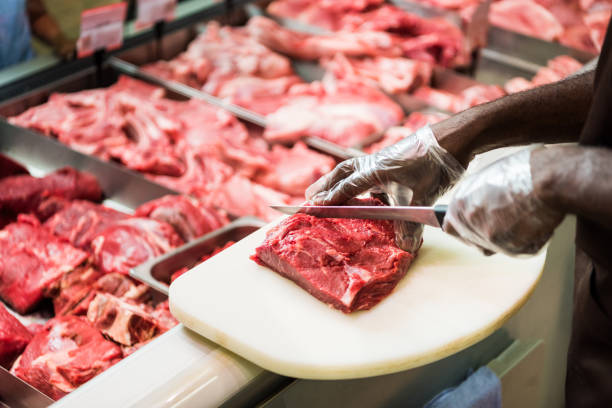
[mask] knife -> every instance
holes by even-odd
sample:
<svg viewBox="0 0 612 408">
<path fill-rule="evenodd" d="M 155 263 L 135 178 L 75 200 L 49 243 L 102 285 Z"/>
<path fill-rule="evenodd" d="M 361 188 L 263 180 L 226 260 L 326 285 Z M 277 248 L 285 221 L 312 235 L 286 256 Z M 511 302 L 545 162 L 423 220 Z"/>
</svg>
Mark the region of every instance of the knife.
<svg viewBox="0 0 612 408">
<path fill-rule="evenodd" d="M 429 225 L 434 227 L 441 228 L 447 211 L 447 205 L 438 205 L 431 207 L 425 206 L 421 207 L 417 206 L 294 206 L 272 205 L 270 207 L 283 213 L 293 215 L 291 214 L 302 213 L 322 218 L 346 218 L 369 219 L 397 220 L 414 222 Z"/>
</svg>

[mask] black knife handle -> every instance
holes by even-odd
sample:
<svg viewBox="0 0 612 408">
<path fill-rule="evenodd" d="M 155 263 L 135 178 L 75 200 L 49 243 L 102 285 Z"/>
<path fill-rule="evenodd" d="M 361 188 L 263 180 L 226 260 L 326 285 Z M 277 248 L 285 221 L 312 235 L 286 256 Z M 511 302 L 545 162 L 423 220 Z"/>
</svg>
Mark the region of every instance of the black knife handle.
<svg viewBox="0 0 612 408">
<path fill-rule="evenodd" d="M 443 221 L 447 212 L 448 206 L 449 205 L 436 205 L 434 208 L 434 214 L 439 222 L 441 228 L 443 224 Z"/>
</svg>

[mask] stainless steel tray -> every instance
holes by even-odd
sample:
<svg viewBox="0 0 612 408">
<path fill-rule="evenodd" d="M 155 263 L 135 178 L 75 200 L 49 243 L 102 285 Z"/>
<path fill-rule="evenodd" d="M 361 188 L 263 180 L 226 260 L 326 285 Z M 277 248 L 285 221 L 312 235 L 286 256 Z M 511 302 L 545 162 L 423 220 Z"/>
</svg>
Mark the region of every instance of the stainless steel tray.
<svg viewBox="0 0 612 408">
<path fill-rule="evenodd" d="M 150 260 L 131 270 L 129 275 L 167 295 L 171 276 L 176 270 L 185 267 L 193 268 L 198 263 L 202 256 L 211 253 L 214 249 L 222 246 L 231 241 L 238 241 L 255 231 L 267 223 L 257 218 L 251 217 L 242 217 L 219 229 L 203 236 L 176 249 L 159 257 Z"/>
</svg>

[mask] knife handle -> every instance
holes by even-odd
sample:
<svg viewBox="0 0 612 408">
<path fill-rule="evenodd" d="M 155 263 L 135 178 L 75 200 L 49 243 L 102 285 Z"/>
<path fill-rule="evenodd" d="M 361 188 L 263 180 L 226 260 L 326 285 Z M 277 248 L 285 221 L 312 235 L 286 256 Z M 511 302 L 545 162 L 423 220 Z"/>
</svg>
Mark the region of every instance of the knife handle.
<svg viewBox="0 0 612 408">
<path fill-rule="evenodd" d="M 443 221 L 447 212 L 448 206 L 449 205 L 437 205 L 435 206 L 434 207 L 434 213 L 441 227 L 443 226 Z"/>
</svg>

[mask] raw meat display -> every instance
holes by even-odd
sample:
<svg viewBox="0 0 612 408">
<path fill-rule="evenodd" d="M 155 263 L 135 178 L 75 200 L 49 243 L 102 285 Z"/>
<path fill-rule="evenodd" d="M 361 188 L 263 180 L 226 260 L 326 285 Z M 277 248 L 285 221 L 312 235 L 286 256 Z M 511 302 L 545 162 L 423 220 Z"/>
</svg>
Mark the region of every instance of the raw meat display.
<svg viewBox="0 0 612 408">
<path fill-rule="evenodd" d="M 0 232 L 0 296 L 18 312 L 24 314 L 32 310 L 42 300 L 44 291 L 61 278 L 63 274 L 72 270 L 88 259 L 89 255 L 85 252 L 54 236 L 40 224 L 38 220 L 32 216 L 21 214 L 16 222 L 8 225 Z"/>
<path fill-rule="evenodd" d="M 4 368 L 9 369 L 17 357 L 21 354 L 32 338 L 32 333 L 24 326 L 12 315 L 7 311 L 4 305 L 0 303 L 0 363 Z"/>
<path fill-rule="evenodd" d="M 234 241 L 229 241 L 221 247 L 216 248 L 209 254 L 202 256 L 198 264 L 205 261 L 229 247 L 235 243 Z M 173 273 L 171 276 L 170 282 L 172 282 L 180 276 L 197 265 L 195 264 L 190 266 L 182 268 Z"/>
<path fill-rule="evenodd" d="M 21 212 L 25 213 L 35 211 L 43 199 L 53 196 L 57 196 L 68 199 L 84 199 L 98 202 L 102 197 L 102 192 L 97 181 L 92 175 L 78 171 L 72 168 L 66 167 L 41 178 L 37 178 L 29 175 L 16 175 L 0 179 L 0 210 L 16 213 Z"/>
<path fill-rule="evenodd" d="M 149 259 L 159 256 L 181 245 L 183 241 L 169 224 L 152 219 L 133 217 L 115 223 L 106 229 L 92 240 L 91 244 L 94 264 L 104 273 L 118 272 L 127 275 L 130 269 Z"/>
<path fill-rule="evenodd" d="M 178 322 L 171 313 L 169 309 L 169 301 L 165 300 L 157 305 L 152 313 L 152 315 L 156 320 L 159 328 L 164 332 L 169 330 L 178 324 Z"/>
<path fill-rule="evenodd" d="M 337 54 L 332 58 L 325 58 L 320 61 L 321 65 L 333 74 L 336 78 L 348 80 L 354 83 L 362 83 L 369 86 L 377 86 L 384 91 L 391 94 L 408 93 L 421 86 L 428 85 L 431 79 L 433 66 L 429 63 L 403 58 L 390 58 L 382 57 L 357 59 L 349 58 L 342 54 Z"/>
<path fill-rule="evenodd" d="M 568 56 L 560 56 L 548 61 L 547 66 L 540 69 L 531 81 L 518 77 L 510 80 L 504 85 L 505 91 L 509 94 L 519 92 L 539 86 L 559 81 L 574 73 L 582 68 L 583 64 Z"/>
<path fill-rule="evenodd" d="M 309 84 L 294 86 L 283 107 L 267 116 L 267 126 L 263 136 L 270 141 L 295 141 L 304 136 L 316 136 L 346 147 L 358 145 L 368 139 L 373 135 L 399 123 L 403 117 L 403 110 L 386 95 L 374 88 L 339 80 L 326 78 L 321 82 L 316 81 Z"/>
<path fill-rule="evenodd" d="M 279 0 L 269 5 L 268 12 L 275 16 L 292 19 L 333 32 L 335 35 L 304 36 L 287 31 L 266 33 L 262 30 L 258 32 L 260 40 L 271 48 L 292 55 L 307 59 L 313 59 L 331 55 L 333 49 L 348 56 L 402 56 L 448 66 L 464 62 L 464 39 L 460 29 L 445 19 L 439 18 L 426 19 L 389 4 L 379 4 L 361 9 L 346 10 L 326 6 L 323 1 Z M 272 28 L 270 21 L 256 20 L 254 24 Z M 304 55 L 300 49 L 291 50 L 291 44 L 307 48 Z M 334 38 L 343 39 L 342 43 L 333 41 Z M 367 38 L 373 38 L 376 33 L 376 41 Z M 388 34 L 384 38 L 381 34 Z M 399 48 L 399 52 L 394 49 Z"/>
<path fill-rule="evenodd" d="M 39 333 L 35 335 L 13 367 L 12 372 L 20 378 L 29 383 L 52 398 L 56 400 L 62 397 L 119 361 L 122 357 L 122 352 L 120 347 L 107 339 L 83 317 L 73 316 L 62 316 L 50 320 Z"/>
<path fill-rule="evenodd" d="M 149 340 L 154 337 L 159 330 L 156 320 L 150 315 L 150 311 L 145 310 L 144 305 L 136 305 L 109 294 L 102 293 L 98 293 L 89 305 L 87 317 L 90 322 L 103 333 L 117 343 L 127 346 L 131 346 L 138 343 Z"/>
<path fill-rule="evenodd" d="M 454 94 L 447 91 L 425 87 L 419 88 L 413 95 L 417 98 L 421 99 L 432 106 L 447 112 L 456 113 L 477 105 L 491 101 L 501 97 L 507 93 L 501 88 L 494 85 L 476 85 L 467 88 L 458 94 Z"/>
<path fill-rule="evenodd" d="M 396 245 L 393 222 L 385 220 L 367 220 L 318 218 L 304 214 L 297 214 L 288 218 L 269 231 L 264 241 L 252 258 L 257 262 L 272 269 L 281 275 L 293 281 L 318 299 L 345 313 L 370 309 L 390 293 L 405 274 L 413 258 L 411 254 L 402 250 Z M 383 205 L 380 201 L 374 199 L 349 201 L 354 205 Z"/>
<path fill-rule="evenodd" d="M 420 128 L 428 124 L 433 124 L 441 121 L 449 117 L 448 115 L 441 113 L 435 113 L 413 112 L 406 119 L 406 120 L 402 126 L 392 127 L 386 131 L 381 140 L 363 149 L 368 153 L 373 153 L 398 142 L 402 139 L 409 136 L 415 132 Z"/>
<path fill-rule="evenodd" d="M 21 174 L 29 174 L 28 170 L 20 164 L 7 156 L 0 153 L 0 179 L 10 176 Z"/>
<path fill-rule="evenodd" d="M 252 134 L 233 116 L 198 100 L 182 102 L 162 98 L 160 89 L 123 77 L 111 88 L 86 91 L 70 94 L 54 94 L 47 103 L 30 109 L 18 116 L 9 119 L 15 124 L 41 130 L 74 148 L 107 160 L 119 160 L 128 167 L 144 172 L 146 176 L 177 191 L 197 196 L 205 205 L 223 209 L 235 216 L 253 215 L 270 220 L 278 216 L 277 212 L 269 209 L 264 195 L 275 189 L 270 196 L 281 201 L 271 201 L 276 204 L 292 202 L 292 195 L 303 195 L 303 188 L 334 167 L 330 158 L 301 146 L 287 147 L 279 146 L 272 149 L 260 135 Z M 287 167 L 282 165 L 292 157 L 303 166 L 292 171 L 294 185 L 277 181 L 284 178 Z M 57 212 L 58 208 L 50 206 L 39 212 Z M 307 162 L 303 160 L 306 151 L 311 159 Z M 245 192 L 229 190 L 238 186 Z M 55 112 L 61 104 L 62 116 Z M 93 197 L 68 197 L 90 199 Z M 59 120 L 64 123 L 48 123 Z"/>
<path fill-rule="evenodd" d="M 534 1 L 528 0 L 502 0 L 491 5 L 489 16 L 490 22 L 493 24 L 509 30 L 551 41 L 559 38 L 563 31 L 563 27 L 551 12 Z"/>
<path fill-rule="evenodd" d="M 180 235 L 184 242 L 188 242 L 194 239 L 221 227 L 229 222 L 227 215 L 223 212 L 204 205 L 199 201 L 186 196 L 176 196 L 168 195 L 144 204 L 136 209 L 134 215 L 140 217 L 145 217 L 168 223 L 173 226 L 176 232 Z"/>
<path fill-rule="evenodd" d="M 59 281 L 53 285 L 46 291 L 46 295 L 52 299 L 54 308 L 54 312 L 56 316 L 69 315 L 85 315 L 92 297 L 93 285 L 104 275 L 95 268 L 90 266 L 85 266 L 73 270 L 63 275 Z"/>
</svg>

